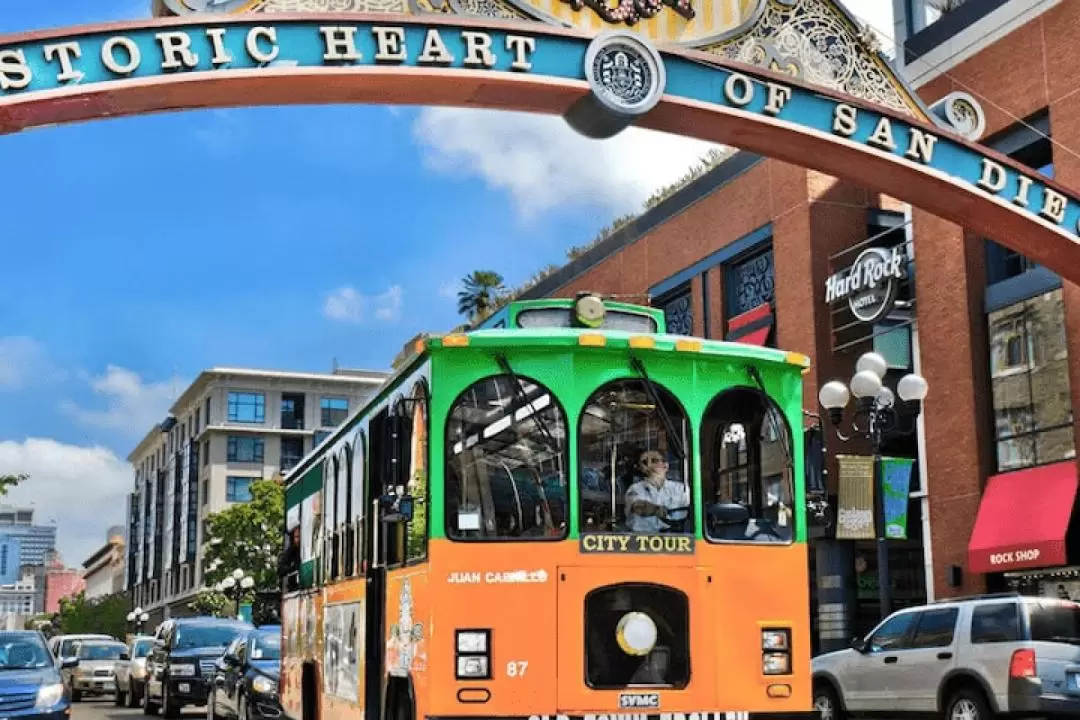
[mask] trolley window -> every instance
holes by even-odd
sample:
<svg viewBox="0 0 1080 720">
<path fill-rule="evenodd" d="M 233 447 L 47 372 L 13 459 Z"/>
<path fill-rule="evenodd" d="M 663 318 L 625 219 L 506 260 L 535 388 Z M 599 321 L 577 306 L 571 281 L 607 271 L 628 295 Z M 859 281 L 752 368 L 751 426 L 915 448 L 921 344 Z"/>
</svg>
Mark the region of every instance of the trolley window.
<svg viewBox="0 0 1080 720">
<path fill-rule="evenodd" d="M 446 438 L 446 480 L 445 525 L 448 536 L 457 540 L 497 540 L 560 539 L 566 537 L 568 495 L 566 473 L 567 461 L 565 414 L 557 398 L 547 389 L 531 380 L 510 373 L 489 377 L 476 382 L 457 398 L 449 414 Z"/>
<path fill-rule="evenodd" d="M 709 540 L 763 543 L 790 543 L 794 532 L 793 475 L 790 429 L 783 415 L 773 401 L 757 389 L 737 386 L 716 396 L 707 408 L 702 424 L 702 467 L 705 535 Z"/>
<path fill-rule="evenodd" d="M 689 425 L 685 412 L 670 392 L 653 383 L 654 395 L 642 379 L 616 380 L 601 387 L 587 401 L 581 420 L 579 440 L 580 469 L 579 476 L 579 496 L 582 532 L 614 531 L 648 533 L 693 533 L 692 492 L 688 481 Z"/>
</svg>

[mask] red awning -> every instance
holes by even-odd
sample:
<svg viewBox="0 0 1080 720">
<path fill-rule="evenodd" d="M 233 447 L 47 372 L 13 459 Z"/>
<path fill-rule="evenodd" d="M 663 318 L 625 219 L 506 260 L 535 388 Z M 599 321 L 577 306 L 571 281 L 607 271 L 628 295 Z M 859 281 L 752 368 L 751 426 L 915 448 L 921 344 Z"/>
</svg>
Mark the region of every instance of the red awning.
<svg viewBox="0 0 1080 720">
<path fill-rule="evenodd" d="M 773 327 L 774 319 L 770 303 L 765 303 L 728 320 L 728 333 L 725 339 L 729 341 L 762 346 L 766 345 Z"/>
<path fill-rule="evenodd" d="M 992 476 L 989 480 L 981 500 L 968 550 L 968 571 L 977 573 L 1000 572 L 1066 564 L 1066 536 L 1078 487 L 1077 466 L 1075 460 Z"/>
</svg>

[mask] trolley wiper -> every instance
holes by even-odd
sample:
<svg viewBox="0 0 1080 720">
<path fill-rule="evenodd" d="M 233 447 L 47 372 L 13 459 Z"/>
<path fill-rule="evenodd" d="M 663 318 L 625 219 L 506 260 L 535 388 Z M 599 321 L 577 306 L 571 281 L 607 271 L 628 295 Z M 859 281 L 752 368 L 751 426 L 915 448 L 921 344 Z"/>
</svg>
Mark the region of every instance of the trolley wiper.
<svg viewBox="0 0 1080 720">
<path fill-rule="evenodd" d="M 526 394 L 523 381 L 516 375 L 504 354 L 496 354 L 495 360 L 505 374 L 510 376 L 513 383 L 515 395 L 523 407 L 528 407 L 532 412 L 531 416 L 536 422 L 550 451 L 556 454 L 560 453 L 558 445 L 543 419 L 531 400 L 529 400 Z"/>
<path fill-rule="evenodd" d="M 648 374 L 643 364 L 637 356 L 632 353 L 629 356 L 629 362 L 633 370 L 640 375 L 650 397 L 659 412 L 672 448 L 679 460 L 685 460 L 685 454 L 680 437 L 676 432 L 670 416 L 661 400 L 655 385 Z"/>
<path fill-rule="evenodd" d="M 750 376 L 767 400 L 766 405 L 766 412 L 776 436 L 781 438 L 781 445 L 789 463 L 794 467 L 794 462 L 789 444 L 790 439 L 787 434 L 782 431 L 778 424 L 776 417 L 778 411 L 767 401 L 771 399 L 765 388 L 760 372 L 756 366 L 750 365 L 747 371 Z"/>
</svg>

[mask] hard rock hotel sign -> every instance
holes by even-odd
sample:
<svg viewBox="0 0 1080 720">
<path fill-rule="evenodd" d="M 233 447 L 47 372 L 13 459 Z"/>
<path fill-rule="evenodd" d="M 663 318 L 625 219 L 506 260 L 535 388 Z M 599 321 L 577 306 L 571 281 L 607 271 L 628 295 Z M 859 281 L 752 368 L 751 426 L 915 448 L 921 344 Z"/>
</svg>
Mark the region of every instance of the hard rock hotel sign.
<svg viewBox="0 0 1080 720">
<path fill-rule="evenodd" d="M 831 0 L 154 0 L 155 20 L 43 31 L 0 37 L 0 134 L 37 126 L 167 110 L 254 105 L 357 102 L 444 105 L 521 110 L 563 115 L 578 132 L 597 138 L 610 137 L 631 123 L 730 145 L 808 167 L 885 192 L 1000 242 L 1080 283 L 1080 202 L 1076 193 L 976 144 L 985 124 L 976 100 L 956 93 L 929 108 L 921 103 L 873 48 L 869 34 Z"/>
</svg>

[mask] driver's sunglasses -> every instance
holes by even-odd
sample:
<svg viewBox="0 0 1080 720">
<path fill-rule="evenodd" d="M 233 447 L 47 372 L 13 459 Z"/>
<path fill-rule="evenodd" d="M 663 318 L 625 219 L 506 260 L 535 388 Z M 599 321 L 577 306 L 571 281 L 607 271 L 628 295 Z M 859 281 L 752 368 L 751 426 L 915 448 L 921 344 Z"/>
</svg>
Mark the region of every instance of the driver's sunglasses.
<svg viewBox="0 0 1080 720">
<path fill-rule="evenodd" d="M 663 464 L 667 464 L 667 459 L 662 457 L 656 456 L 645 457 L 645 462 L 650 465 Z"/>
</svg>

